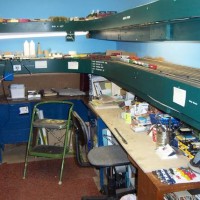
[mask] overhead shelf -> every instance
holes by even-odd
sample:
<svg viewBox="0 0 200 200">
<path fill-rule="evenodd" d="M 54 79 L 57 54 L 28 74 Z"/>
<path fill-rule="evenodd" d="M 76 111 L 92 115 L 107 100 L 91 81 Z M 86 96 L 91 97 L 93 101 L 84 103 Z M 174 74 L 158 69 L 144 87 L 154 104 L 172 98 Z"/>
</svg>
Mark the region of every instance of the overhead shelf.
<svg viewBox="0 0 200 200">
<path fill-rule="evenodd" d="M 76 31 L 89 31 L 89 37 L 98 39 L 122 41 L 159 41 L 166 40 L 179 41 L 183 40 L 194 41 L 200 41 L 200 0 L 194 0 L 190 1 L 186 0 L 160 0 L 134 8 L 109 16 L 102 18 L 92 20 L 78 21 L 48 22 L 50 21 L 42 22 L 11 23 L 0 23 L 0 33 L 20 33 L 48 32 L 65 31 L 63 32 Z"/>
<path fill-rule="evenodd" d="M 116 29 L 98 30 L 94 31 L 90 31 L 89 34 L 90 37 L 95 39 L 108 40 L 119 41 L 138 42 L 159 41 L 200 41 L 200 18 L 194 18 L 190 19 L 186 19 L 181 21 L 164 22 L 161 22 L 153 24 L 145 25 L 139 25 L 121 28 Z"/>
<path fill-rule="evenodd" d="M 77 21 L 51 22 L 45 21 L 47 22 L 37 22 L 15 23 L 0 23 L 0 33 L 26 33 L 45 32 L 58 32 L 77 31 L 87 31 L 88 29 L 85 25 L 85 21 Z"/>
<path fill-rule="evenodd" d="M 131 9 L 110 17 L 101 20 L 102 28 L 98 20 L 96 26 L 95 25 L 96 30 L 90 30 L 90 38 L 109 40 L 124 41 L 184 41 L 200 41 L 200 11 L 198 8 L 200 5 L 200 1 L 196 0 L 191 1 L 183 0 L 162 0 Z"/>
</svg>

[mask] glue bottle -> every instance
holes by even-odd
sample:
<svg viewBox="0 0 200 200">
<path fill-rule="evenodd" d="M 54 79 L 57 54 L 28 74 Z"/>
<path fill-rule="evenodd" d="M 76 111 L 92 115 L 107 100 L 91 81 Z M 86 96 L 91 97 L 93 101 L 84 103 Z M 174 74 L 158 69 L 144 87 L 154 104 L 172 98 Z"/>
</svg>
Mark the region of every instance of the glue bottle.
<svg viewBox="0 0 200 200">
<path fill-rule="evenodd" d="M 29 48 L 29 42 L 26 40 L 24 43 L 24 55 L 25 57 L 29 57 L 30 53 Z"/>
</svg>

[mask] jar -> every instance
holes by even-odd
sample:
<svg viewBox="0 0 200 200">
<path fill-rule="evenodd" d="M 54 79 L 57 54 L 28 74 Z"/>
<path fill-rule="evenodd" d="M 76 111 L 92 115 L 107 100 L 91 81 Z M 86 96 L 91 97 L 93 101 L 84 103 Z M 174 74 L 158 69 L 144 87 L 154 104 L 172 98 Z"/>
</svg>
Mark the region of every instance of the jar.
<svg viewBox="0 0 200 200">
<path fill-rule="evenodd" d="M 157 127 L 156 140 L 156 147 L 159 148 L 157 147 L 162 147 L 168 144 L 169 144 L 169 137 L 168 132 L 162 125 L 158 125 Z"/>
</svg>

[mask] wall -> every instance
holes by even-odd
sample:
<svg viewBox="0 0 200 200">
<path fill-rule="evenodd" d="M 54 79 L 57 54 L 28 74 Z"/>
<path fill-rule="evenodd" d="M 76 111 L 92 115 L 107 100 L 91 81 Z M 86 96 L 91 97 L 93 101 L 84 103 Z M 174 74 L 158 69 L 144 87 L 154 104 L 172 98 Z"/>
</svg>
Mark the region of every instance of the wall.
<svg viewBox="0 0 200 200">
<path fill-rule="evenodd" d="M 64 73 L 60 74 L 54 73 L 56 74 L 47 73 L 49 74 L 37 74 L 27 75 L 15 76 L 14 80 L 12 81 L 6 81 L 3 83 L 4 91 L 6 95 L 10 93 L 10 84 L 24 84 L 25 86 L 25 90 L 27 96 L 27 90 L 34 90 L 39 91 L 43 89 L 49 89 L 53 88 L 57 89 L 66 88 L 79 88 L 80 86 L 80 74 L 76 73 Z M 0 93 L 4 94 L 3 93 L 3 89 L 1 86 L 0 91 Z M 2 99 L 3 98 L 0 98 L 0 102 Z"/>
<path fill-rule="evenodd" d="M 117 49 L 134 52 L 140 57 L 142 57 L 149 56 L 153 58 L 160 57 L 164 58 L 166 61 L 171 62 L 175 64 L 178 64 L 190 67 L 199 68 L 200 68 L 200 59 L 199 55 L 200 49 L 200 43 L 198 42 L 155 42 L 141 43 L 137 43 L 131 42 L 133 43 L 122 42 L 118 42 L 117 45 Z"/>
<path fill-rule="evenodd" d="M 199 54 L 200 50 L 200 43 L 198 42 L 148 42 L 144 43 L 134 42 L 117 42 L 117 48 L 118 50 L 122 50 L 134 52 L 140 57 L 143 57 L 148 56 L 153 58 L 160 57 L 164 58 L 166 61 L 171 62 L 173 63 L 196 68 L 200 68 L 200 58 Z M 147 3 L 150 1 L 146 1 Z"/>
<path fill-rule="evenodd" d="M 77 0 L 70 1 L 68 0 L 33 0 L 35 1 L 17 0 L 18 1 L 12 0 L 6 1 L 0 0 L 1 5 L 0 12 L 0 17 L 5 18 L 28 18 L 32 19 L 41 18 L 45 19 L 51 16 L 58 16 L 73 17 L 77 16 L 80 17 L 84 17 L 88 15 L 93 10 L 115 10 L 119 12 L 136 6 L 141 4 L 148 0 L 116 0 L 100 0 L 83 0 L 85 1 Z M 79 53 L 104 52 L 108 49 L 116 49 L 116 42 L 110 41 L 99 41 L 91 39 L 86 39 L 85 36 L 76 37 L 76 42 L 66 42 L 64 37 L 38 38 L 31 38 L 27 40 L 33 39 L 35 43 L 40 42 L 42 50 L 47 49 L 51 49 L 52 52 L 57 52 L 68 53 L 69 50 L 77 51 Z M 7 51 L 17 52 L 22 52 L 25 39 L 7 39 L 5 40 L 0 40 L 0 53 Z"/>
<path fill-rule="evenodd" d="M 76 16 L 83 17 L 88 15 L 93 10 L 113 10 L 122 11 L 139 5 L 145 2 L 149 2 L 153 0 L 96 0 L 83 0 L 85 1 L 77 0 L 36 0 L 32 1 L 20 0 L 12 0 L 6 1 L 0 0 L 1 8 L 0 17 L 15 18 L 47 18 L 50 16 L 61 16 L 72 17 Z"/>
</svg>

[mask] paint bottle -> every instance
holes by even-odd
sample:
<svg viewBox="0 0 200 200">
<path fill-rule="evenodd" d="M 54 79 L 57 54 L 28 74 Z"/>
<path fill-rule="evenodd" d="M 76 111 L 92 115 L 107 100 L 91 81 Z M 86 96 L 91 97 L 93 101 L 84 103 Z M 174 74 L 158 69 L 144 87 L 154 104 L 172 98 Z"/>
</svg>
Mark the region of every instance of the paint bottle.
<svg viewBox="0 0 200 200">
<path fill-rule="evenodd" d="M 29 57 L 30 53 L 29 48 L 29 42 L 26 40 L 24 43 L 24 55 L 25 57 Z"/>
</svg>

